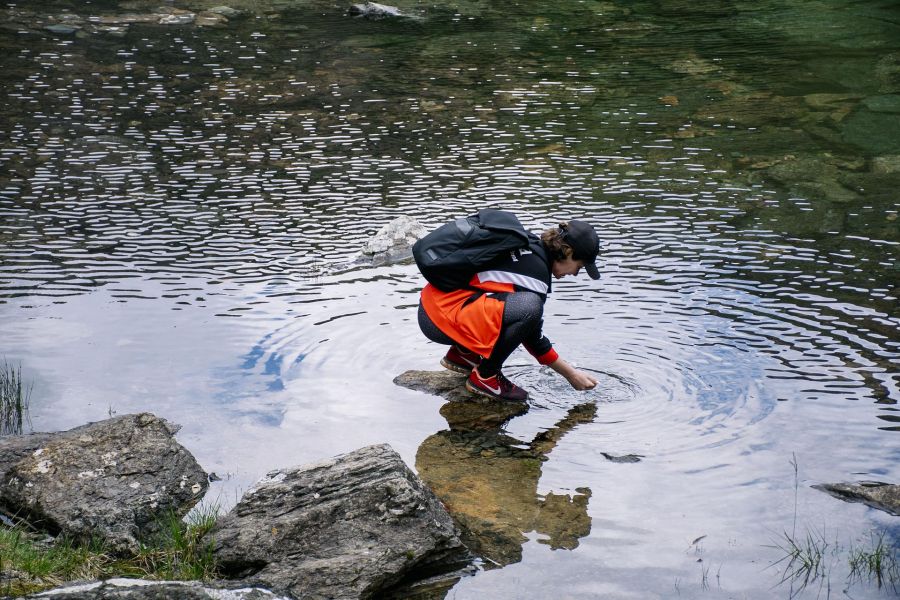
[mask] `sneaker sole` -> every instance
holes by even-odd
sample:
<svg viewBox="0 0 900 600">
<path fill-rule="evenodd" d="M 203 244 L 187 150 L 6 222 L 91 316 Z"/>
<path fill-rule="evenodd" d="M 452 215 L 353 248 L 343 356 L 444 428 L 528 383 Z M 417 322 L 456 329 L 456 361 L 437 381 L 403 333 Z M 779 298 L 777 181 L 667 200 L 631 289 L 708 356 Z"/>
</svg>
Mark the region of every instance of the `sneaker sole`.
<svg viewBox="0 0 900 600">
<path fill-rule="evenodd" d="M 528 395 L 522 400 L 516 400 L 505 398 L 491 394 L 490 393 L 479 389 L 475 387 L 467 380 L 465 386 L 466 389 L 471 393 L 494 401 L 512 403 L 518 403 L 523 404 L 527 403 Z"/>
<path fill-rule="evenodd" d="M 441 359 L 440 364 L 445 368 L 452 371 L 459 373 L 468 375 L 472 372 L 472 368 L 467 368 L 461 365 L 448 361 L 446 357 Z"/>
<path fill-rule="evenodd" d="M 479 389 L 475 387 L 467 380 L 465 384 L 466 390 L 473 394 L 486 398 L 493 400 L 503 401 L 503 399 L 497 396 L 491 394 L 485 391 Z"/>
</svg>

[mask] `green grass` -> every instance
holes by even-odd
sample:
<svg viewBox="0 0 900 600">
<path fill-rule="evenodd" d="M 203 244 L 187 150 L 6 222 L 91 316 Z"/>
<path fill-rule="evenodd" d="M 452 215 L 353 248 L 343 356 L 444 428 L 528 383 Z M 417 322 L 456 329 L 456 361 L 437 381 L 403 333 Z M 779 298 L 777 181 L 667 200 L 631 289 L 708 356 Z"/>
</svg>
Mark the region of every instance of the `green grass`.
<svg viewBox="0 0 900 600">
<path fill-rule="evenodd" d="M 851 544 L 845 549 L 836 542 L 829 542 L 823 533 L 808 530 L 804 536 L 794 536 L 786 532 L 782 534 L 783 540 L 771 546 L 780 550 L 784 554 L 773 566 L 782 563 L 786 563 L 781 583 L 790 582 L 793 590 L 792 596 L 817 581 L 826 583 L 831 567 L 835 566 L 843 559 L 837 557 L 845 555 L 849 571 L 847 584 L 875 585 L 879 588 L 889 588 L 895 592 L 900 591 L 900 547 L 890 545 L 884 532 L 872 533 L 868 544 L 858 546 Z"/>
<path fill-rule="evenodd" d="M 782 577 L 781 583 L 790 582 L 793 590 L 792 596 L 816 581 L 826 581 L 829 570 L 829 558 L 841 552 L 837 542 L 831 543 L 826 539 L 825 532 L 808 531 L 802 536 L 785 532 L 782 534 L 783 540 L 772 545 L 784 554 L 775 564 L 786 563 Z"/>
<path fill-rule="evenodd" d="M 869 545 L 861 547 L 851 548 L 849 553 L 850 581 L 874 581 L 879 588 L 889 587 L 896 593 L 900 584 L 900 548 L 885 543 L 885 533 L 872 534 Z"/>
<path fill-rule="evenodd" d="M 63 536 L 51 541 L 46 535 L 28 530 L 24 525 L 7 526 L 0 524 L 0 595 L 19 596 L 55 587 L 74 580 L 88 580 L 118 577 L 163 580 L 206 580 L 215 578 L 217 573 L 211 542 L 204 544 L 200 540 L 214 525 L 219 512 L 218 505 L 203 505 L 194 509 L 184 521 L 172 512 L 159 520 L 159 531 L 143 545 L 136 556 L 125 558 L 117 557 L 106 551 L 102 543 L 77 544 Z"/>
<path fill-rule="evenodd" d="M 799 478 L 799 465 L 794 454 L 789 462 L 793 470 L 794 482 L 794 513 L 791 533 L 784 531 L 780 540 L 769 546 L 779 550 L 783 556 L 770 566 L 785 564 L 780 584 L 789 583 L 791 588 L 788 598 L 792 598 L 817 581 L 821 587 L 830 587 L 830 570 L 846 559 L 849 570 L 846 584 L 875 585 L 879 588 L 890 588 L 896 593 L 900 587 L 900 547 L 887 541 L 885 532 L 872 533 L 868 544 L 860 546 L 852 543 L 843 548 L 837 541 L 831 542 L 826 538 L 824 527 L 821 532 L 807 528 L 805 534 L 797 534 Z"/>
<path fill-rule="evenodd" d="M 22 434 L 24 430 L 24 424 L 27 419 L 31 388 L 23 384 L 21 366 L 16 367 L 4 360 L 0 369 L 0 435 Z"/>
</svg>

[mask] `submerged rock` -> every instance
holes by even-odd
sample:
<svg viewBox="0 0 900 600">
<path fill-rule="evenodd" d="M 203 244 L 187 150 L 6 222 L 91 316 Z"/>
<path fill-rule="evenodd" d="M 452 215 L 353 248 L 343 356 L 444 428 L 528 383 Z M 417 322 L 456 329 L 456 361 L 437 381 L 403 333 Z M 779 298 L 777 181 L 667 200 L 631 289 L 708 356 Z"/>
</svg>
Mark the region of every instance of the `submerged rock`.
<svg viewBox="0 0 900 600">
<path fill-rule="evenodd" d="M 813 485 L 813 488 L 823 491 L 837 498 L 850 502 L 859 502 L 900 517 L 900 485 L 889 484 L 881 482 L 864 481 L 855 484 L 845 483 Z"/>
<path fill-rule="evenodd" d="M 890 98 L 881 97 L 868 100 L 868 104 L 875 108 L 868 107 L 856 111 L 843 121 L 841 131 L 843 140 L 855 145 L 872 154 L 889 154 L 900 153 L 900 117 L 894 112 L 895 108 Z"/>
<path fill-rule="evenodd" d="M 893 174 L 900 173 L 900 155 L 889 155 L 876 157 L 872 161 L 871 169 L 873 173 L 880 174 Z"/>
<path fill-rule="evenodd" d="M 78 32 L 80 28 L 74 26 L 63 24 L 52 24 L 44 27 L 44 29 L 52 33 L 59 35 L 70 35 L 74 34 Z"/>
<path fill-rule="evenodd" d="M 601 455 L 608 460 L 615 463 L 633 463 L 640 462 L 643 457 L 642 455 L 633 454 L 617 455 L 612 454 L 604 452 L 601 452 Z"/>
<path fill-rule="evenodd" d="M 194 22 L 197 26 L 203 27 L 223 25 L 228 22 L 228 18 L 223 15 L 209 11 L 203 11 L 205 12 L 198 13 Z"/>
<path fill-rule="evenodd" d="M 765 172 L 768 177 L 782 184 L 795 194 L 814 200 L 828 200 L 836 202 L 849 202 L 859 199 L 859 194 L 844 184 L 845 170 L 834 164 L 832 159 L 816 156 L 805 156 L 801 157 L 792 157 L 769 168 Z"/>
<path fill-rule="evenodd" d="M 353 16 L 375 20 L 394 18 L 403 18 L 408 16 L 400 11 L 397 7 L 371 2 L 367 2 L 359 4 L 353 4 L 349 9 L 348 13 Z"/>
<path fill-rule="evenodd" d="M 163 581 L 155 581 L 135 579 L 111 579 L 104 581 L 81 583 L 62 587 L 27 596 L 27 598 L 54 600 L 156 600 L 163 598 L 176 598 L 180 600 L 291 600 L 260 588 L 243 588 L 219 587 L 214 583 Z"/>
<path fill-rule="evenodd" d="M 239 10 L 228 6 L 223 5 L 210 8 L 205 11 L 211 13 L 223 16 L 230 19 L 240 17 L 245 15 L 244 11 Z"/>
<path fill-rule="evenodd" d="M 178 14 L 169 14 L 161 17 L 158 22 L 163 25 L 186 25 L 194 23 L 196 16 L 194 13 L 180 13 Z"/>
<path fill-rule="evenodd" d="M 148 413 L 116 417 L 56 434 L 46 434 L 0 439 L 0 458 L 11 461 L 0 466 L 0 502 L 6 509 L 40 529 L 64 534 L 83 541 L 99 538 L 115 553 L 128 554 L 138 551 L 140 540 L 159 529 L 160 521 L 170 511 L 182 516 L 200 499 L 208 487 L 207 476 L 190 453 L 173 438 L 179 427 Z"/>
<path fill-rule="evenodd" d="M 469 556 L 448 513 L 430 490 L 417 477 L 390 446 L 377 444 L 312 465 L 272 472 L 248 491 L 235 508 L 218 522 L 206 539 L 214 541 L 214 554 L 225 575 L 289 593 L 299 598 L 370 598 L 399 582 L 427 578 L 437 573 L 457 570 L 468 562 Z"/>
</svg>

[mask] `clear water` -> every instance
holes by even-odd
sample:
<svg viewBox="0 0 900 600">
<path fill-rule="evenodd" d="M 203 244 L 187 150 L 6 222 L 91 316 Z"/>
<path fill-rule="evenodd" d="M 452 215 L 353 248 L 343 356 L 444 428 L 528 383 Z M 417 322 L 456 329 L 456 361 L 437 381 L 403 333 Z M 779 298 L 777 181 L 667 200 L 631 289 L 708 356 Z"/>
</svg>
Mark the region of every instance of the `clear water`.
<svg viewBox="0 0 900 600">
<path fill-rule="evenodd" d="M 777 562 L 784 531 L 821 534 L 828 540 L 827 571 L 798 597 L 891 598 L 896 592 L 865 582 L 847 583 L 847 552 L 882 530 L 897 545 L 896 518 L 861 505 L 845 504 L 809 487 L 815 483 L 869 479 L 900 483 L 898 344 L 900 137 L 900 12 L 895 2 L 835 0 L 740 2 L 563 2 L 400 4 L 423 19 L 374 22 L 349 18 L 335 5 L 276 2 L 234 3 L 251 14 L 218 27 L 133 24 L 118 33 L 94 31 L 88 17 L 148 13 L 155 3 L 3 3 L 0 163 L 0 352 L 34 381 L 31 415 L 34 430 L 61 430 L 116 413 L 151 411 L 184 426 L 178 438 L 219 477 L 208 498 L 227 507 L 264 472 L 380 442 L 390 442 L 437 490 L 465 486 L 457 514 L 500 530 L 480 572 L 457 583 L 447 598 L 787 598 L 797 591 Z M 603 242 L 601 281 L 569 280 L 556 285 L 545 314 L 545 331 L 565 358 L 599 375 L 599 389 L 578 394 L 523 353 L 514 355 L 507 373 L 533 393 L 529 411 L 496 430 L 457 432 L 455 409 L 438 398 L 396 386 L 391 379 L 409 369 L 436 369 L 443 349 L 424 340 L 414 319 L 421 279 L 412 265 L 347 268 L 368 236 L 397 216 L 411 214 L 430 226 L 486 206 L 513 208 L 534 231 L 575 216 L 595 222 Z M 78 35 L 52 34 L 42 27 L 55 21 L 81 25 Z M 642 455 L 640 463 L 613 463 L 605 456 Z"/>
</svg>

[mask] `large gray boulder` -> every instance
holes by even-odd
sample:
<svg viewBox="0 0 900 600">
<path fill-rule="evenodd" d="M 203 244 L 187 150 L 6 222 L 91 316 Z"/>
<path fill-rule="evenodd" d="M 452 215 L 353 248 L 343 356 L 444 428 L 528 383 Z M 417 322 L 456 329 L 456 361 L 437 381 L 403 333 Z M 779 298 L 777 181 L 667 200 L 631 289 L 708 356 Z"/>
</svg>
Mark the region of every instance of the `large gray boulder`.
<svg viewBox="0 0 900 600">
<path fill-rule="evenodd" d="M 128 554 L 138 551 L 140 540 L 157 530 L 163 516 L 171 512 L 182 516 L 202 497 L 208 486 L 207 475 L 188 451 L 174 439 L 179 427 L 149 413 L 115 417 L 56 434 L 44 434 L 0 439 L 0 475 L 0 502 L 7 511 L 50 533 L 61 533 L 83 541 L 100 538 L 113 553 Z"/>
<path fill-rule="evenodd" d="M 30 599 L 55 600 L 154 600 L 167 599 L 190 600 L 290 600 L 282 596 L 279 596 L 267 590 L 256 588 L 230 588 L 208 583 L 139 580 L 135 579 L 112 579 L 107 581 L 82 583 L 58 588 L 27 596 Z"/>
<path fill-rule="evenodd" d="M 849 502 L 860 502 L 877 509 L 885 511 L 896 516 L 900 516 L 900 485 L 890 484 L 879 482 L 864 481 L 855 484 L 847 483 L 826 484 L 814 485 L 813 487 L 830 494 L 835 497 Z"/>
<path fill-rule="evenodd" d="M 315 464 L 271 472 L 255 485 L 207 536 L 215 542 L 214 555 L 224 575 L 307 599 L 347 599 L 370 598 L 393 585 L 459 569 L 470 558 L 448 513 L 433 494 L 404 463 L 389 445 L 374 445 Z"/>
</svg>

